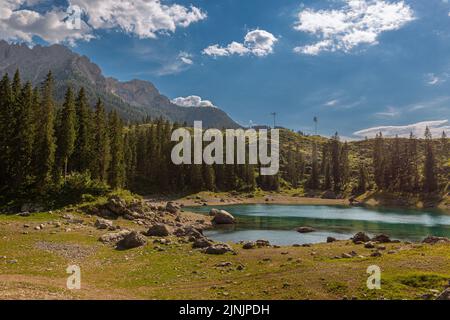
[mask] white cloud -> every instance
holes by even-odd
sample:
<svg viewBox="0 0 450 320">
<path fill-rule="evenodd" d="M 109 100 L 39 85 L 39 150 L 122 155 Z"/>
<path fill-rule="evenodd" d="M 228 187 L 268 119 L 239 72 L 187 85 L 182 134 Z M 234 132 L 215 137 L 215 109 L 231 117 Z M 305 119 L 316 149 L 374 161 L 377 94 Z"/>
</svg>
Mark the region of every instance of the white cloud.
<svg viewBox="0 0 450 320">
<path fill-rule="evenodd" d="M 86 21 L 82 21 L 80 29 L 69 29 L 64 21 L 67 16 L 66 8 L 54 7 L 45 12 L 39 12 L 34 9 L 23 9 L 24 4 L 36 6 L 48 0 L 0 0 L 0 37 L 6 40 L 32 42 L 33 37 L 37 36 L 50 43 L 68 42 L 72 44 L 80 40 L 88 41 L 93 38 L 95 29 L 115 29 L 142 38 L 155 38 L 158 33 L 175 32 L 177 28 L 184 28 L 207 17 L 206 13 L 193 6 L 187 7 L 176 4 L 165 4 L 159 0 L 70 0 L 71 5 L 80 7 L 86 16 Z"/>
<path fill-rule="evenodd" d="M 235 54 L 241 56 L 245 55 L 250 54 L 260 57 L 266 56 L 273 53 L 273 48 L 278 40 L 273 34 L 264 30 L 257 29 L 247 33 L 244 39 L 244 43 L 234 42 L 231 43 L 225 47 L 222 47 L 217 44 L 209 46 L 203 50 L 203 54 L 216 57 L 235 55 Z"/>
<path fill-rule="evenodd" d="M 311 55 L 317 55 L 322 52 L 327 51 L 342 51 L 347 52 L 362 44 L 373 45 L 378 43 L 378 36 L 385 31 L 397 30 L 414 19 L 414 14 L 411 8 L 403 1 L 393 2 L 389 2 L 381 0 L 341 0 L 345 3 L 343 7 L 339 9 L 321 10 L 305 9 L 299 12 L 298 17 L 298 22 L 294 28 L 299 31 L 308 33 L 319 38 L 317 42 L 313 44 L 294 48 L 295 53 Z"/>
<path fill-rule="evenodd" d="M 90 31 L 90 27 L 84 22 L 81 23 L 81 29 L 75 30 L 68 28 L 64 20 L 68 16 L 65 10 L 54 8 L 50 11 L 42 13 L 28 9 L 20 9 L 24 5 L 28 5 L 37 4 L 42 1 L 12 0 L 2 0 L 0 3 L 0 38 L 12 41 L 24 41 L 28 43 L 32 43 L 33 37 L 37 36 L 50 43 L 57 43 L 65 41 L 72 44 L 76 41 L 81 40 L 87 41 L 94 38 Z"/>
<path fill-rule="evenodd" d="M 175 57 L 170 60 L 161 62 L 162 66 L 155 72 L 158 76 L 163 76 L 175 74 L 182 72 L 190 68 L 194 63 L 192 55 L 186 52 L 181 52 Z"/>
<path fill-rule="evenodd" d="M 327 101 L 324 105 L 328 107 L 332 107 L 337 105 L 339 102 L 339 100 L 335 99 L 333 100 Z"/>
<path fill-rule="evenodd" d="M 387 110 L 381 112 L 377 112 L 375 115 L 379 117 L 390 118 L 395 117 L 399 115 L 400 115 L 400 113 L 396 108 L 392 107 L 388 107 Z"/>
<path fill-rule="evenodd" d="M 409 137 L 411 133 L 420 138 L 424 136 L 425 130 L 428 126 L 432 134 L 436 138 L 441 136 L 444 130 L 448 136 L 450 133 L 450 127 L 448 124 L 448 120 L 438 120 L 436 121 L 429 121 L 421 122 L 409 125 L 401 126 L 382 126 L 365 129 L 354 133 L 355 136 L 362 137 L 367 137 L 372 138 L 376 136 L 380 132 L 386 137 L 394 137 L 397 135 L 400 137 Z"/>
<path fill-rule="evenodd" d="M 437 75 L 433 73 L 429 73 L 425 75 L 426 81 L 427 84 L 431 86 L 439 85 L 440 84 L 444 83 L 449 76 L 447 73 L 444 73 L 440 75 Z"/>
<path fill-rule="evenodd" d="M 179 106 L 186 107 L 209 107 L 216 108 L 216 107 L 212 102 L 208 100 L 203 100 L 201 97 L 193 95 L 192 96 L 184 97 L 179 97 L 172 100 L 172 104 L 173 103 Z"/>
<path fill-rule="evenodd" d="M 186 52 L 180 52 L 179 56 L 178 56 L 181 61 L 185 64 L 189 65 L 193 65 L 194 63 L 192 59 L 192 55 Z"/>
<path fill-rule="evenodd" d="M 135 35 L 141 38 L 155 38 L 158 32 L 175 32 L 177 27 L 187 27 L 191 24 L 206 19 L 207 14 L 196 7 L 192 6 L 188 8 L 184 6 L 176 4 L 164 4 L 159 0 L 71 0 L 72 5 L 77 5 L 85 11 L 88 17 L 88 23 L 95 29 L 119 29 L 127 33 Z"/>
</svg>

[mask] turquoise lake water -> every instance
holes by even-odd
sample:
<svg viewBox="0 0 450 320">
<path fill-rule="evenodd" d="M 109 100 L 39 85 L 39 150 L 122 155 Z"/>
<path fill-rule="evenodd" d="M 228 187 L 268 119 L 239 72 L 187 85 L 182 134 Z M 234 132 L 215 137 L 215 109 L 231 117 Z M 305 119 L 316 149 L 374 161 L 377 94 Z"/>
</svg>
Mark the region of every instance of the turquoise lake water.
<svg viewBox="0 0 450 320">
<path fill-rule="evenodd" d="M 215 206 L 214 208 L 226 210 L 235 216 L 238 222 L 235 226 L 230 226 L 215 228 L 204 233 L 209 237 L 217 241 L 227 242 L 254 241 L 260 239 L 268 240 L 273 244 L 284 245 L 326 242 L 327 237 L 331 236 L 341 240 L 348 239 L 360 230 L 372 235 L 385 233 L 393 239 L 419 241 L 430 235 L 450 237 L 450 214 L 435 210 L 384 209 L 338 206 L 283 205 L 261 204 L 251 205 Z M 300 234 L 295 229 L 301 226 L 307 226 L 314 227 L 317 231 L 312 233 Z M 186 209 L 193 212 L 208 214 L 212 207 L 191 207 Z"/>
</svg>

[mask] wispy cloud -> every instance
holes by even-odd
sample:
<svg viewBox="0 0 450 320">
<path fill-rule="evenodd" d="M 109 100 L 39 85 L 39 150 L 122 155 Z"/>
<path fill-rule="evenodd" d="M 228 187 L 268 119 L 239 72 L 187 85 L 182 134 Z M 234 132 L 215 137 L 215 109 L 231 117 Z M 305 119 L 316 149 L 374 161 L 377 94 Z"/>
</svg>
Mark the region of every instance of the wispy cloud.
<svg viewBox="0 0 450 320">
<path fill-rule="evenodd" d="M 396 117 L 400 115 L 400 112 L 394 107 L 389 107 L 384 111 L 383 111 L 375 113 L 375 114 L 377 117 L 388 118 Z"/>
<path fill-rule="evenodd" d="M 448 120 L 438 120 L 436 121 L 426 121 L 408 125 L 402 126 L 379 126 L 361 130 L 354 133 L 355 136 L 360 137 L 367 137 L 372 138 L 376 136 L 380 132 L 386 137 L 394 137 L 398 135 L 400 137 L 409 137 L 412 132 L 416 137 L 423 137 L 427 126 L 429 128 L 434 137 L 439 137 L 444 131 L 448 136 L 450 133 L 450 127 L 448 124 Z"/>
<path fill-rule="evenodd" d="M 175 58 L 167 61 L 163 62 L 161 67 L 155 71 L 155 74 L 159 76 L 163 76 L 177 74 L 184 71 L 188 70 L 194 63 L 192 55 L 186 52 L 180 52 Z"/>
<path fill-rule="evenodd" d="M 425 80 L 427 85 L 434 86 L 439 85 L 445 82 L 449 76 L 449 74 L 445 72 L 441 74 L 429 73 L 425 75 Z"/>
</svg>

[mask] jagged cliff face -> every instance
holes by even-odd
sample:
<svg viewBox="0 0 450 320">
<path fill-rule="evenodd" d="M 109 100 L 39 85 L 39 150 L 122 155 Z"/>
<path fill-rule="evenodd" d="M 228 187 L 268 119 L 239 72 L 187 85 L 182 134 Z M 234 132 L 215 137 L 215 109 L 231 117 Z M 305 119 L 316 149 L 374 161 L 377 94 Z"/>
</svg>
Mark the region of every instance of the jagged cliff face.
<svg viewBox="0 0 450 320">
<path fill-rule="evenodd" d="M 156 87 L 150 82 L 139 80 L 134 80 L 127 82 L 121 82 L 113 78 L 104 77 L 100 68 L 85 56 L 80 56 L 64 46 L 54 45 L 48 47 L 38 46 L 31 48 L 23 44 L 17 45 L 11 45 L 4 41 L 0 41 L 0 76 L 8 73 L 12 76 L 17 69 L 21 72 L 22 81 L 31 81 L 35 86 L 40 84 L 45 78 L 49 70 L 52 70 L 56 85 L 56 96 L 58 100 L 62 100 L 68 84 L 76 90 L 84 86 L 92 106 L 99 97 L 103 100 L 108 110 L 117 110 L 124 120 L 140 120 L 145 117 L 149 116 L 153 118 L 162 117 L 174 122 L 185 123 L 192 125 L 195 120 L 202 120 L 205 127 L 224 128 L 235 128 L 240 127 L 225 112 L 216 108 L 188 108 L 175 105 L 166 97 L 160 94 Z"/>
</svg>

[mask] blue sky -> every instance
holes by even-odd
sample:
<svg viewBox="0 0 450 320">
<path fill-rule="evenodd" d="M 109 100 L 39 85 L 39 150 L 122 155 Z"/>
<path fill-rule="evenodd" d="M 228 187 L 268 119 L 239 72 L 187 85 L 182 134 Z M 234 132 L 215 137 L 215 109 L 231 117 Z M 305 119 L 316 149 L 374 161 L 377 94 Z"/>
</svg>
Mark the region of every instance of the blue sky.
<svg viewBox="0 0 450 320">
<path fill-rule="evenodd" d="M 444 121 L 450 118 L 450 3 L 445 0 L 366 0 L 297 1 L 293 0 L 200 0 L 146 1 L 154 4 L 151 10 L 145 6 L 116 13 L 94 5 L 97 1 L 77 0 L 72 2 L 84 8 L 83 31 L 76 35 L 52 32 L 53 25 L 40 24 L 31 30 L 0 18 L 0 37 L 13 41 L 24 41 L 32 43 L 69 43 L 76 52 L 86 55 L 101 67 L 105 74 L 125 81 L 137 78 L 153 82 L 162 93 L 173 99 L 193 95 L 199 96 L 226 111 L 232 118 L 245 125 L 252 121 L 259 124 L 271 124 L 270 112 L 278 112 L 278 124 L 294 129 L 312 132 L 314 115 L 318 117 L 320 134 L 330 135 L 337 131 L 345 137 L 367 128 L 390 126 L 405 126 L 426 121 L 441 121 L 429 123 L 439 131 L 450 129 Z M 21 6 L 9 6 L 10 12 L 27 10 L 49 20 L 49 13 L 64 11 L 67 2 L 6 0 L 20 2 Z M 216 44 L 220 54 L 205 54 L 205 49 Z M 232 51 L 228 45 L 236 41 L 239 51 Z M 112 21 L 95 20 L 96 15 L 104 18 L 107 14 Z M 422 131 L 424 123 L 411 127 Z M 373 131 L 367 130 L 360 134 L 371 135 Z M 132 24 L 143 22 L 138 28 Z M 153 12 L 162 12 L 161 16 Z"/>
</svg>

